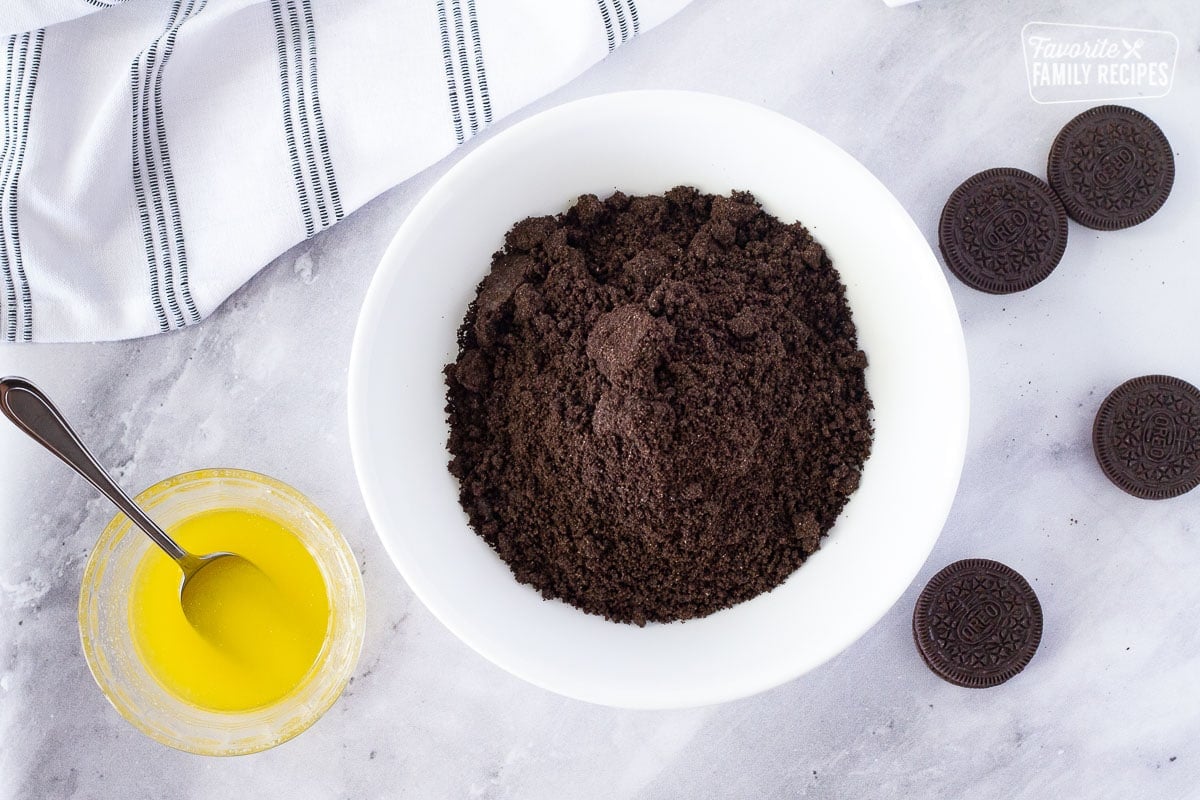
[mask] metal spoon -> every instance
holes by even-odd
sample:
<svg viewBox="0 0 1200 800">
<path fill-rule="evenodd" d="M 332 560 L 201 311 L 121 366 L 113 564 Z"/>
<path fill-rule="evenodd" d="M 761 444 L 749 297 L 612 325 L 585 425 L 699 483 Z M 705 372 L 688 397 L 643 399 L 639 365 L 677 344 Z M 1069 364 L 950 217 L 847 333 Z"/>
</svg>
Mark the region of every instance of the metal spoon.
<svg viewBox="0 0 1200 800">
<path fill-rule="evenodd" d="M 0 411 L 19 428 L 87 480 L 107 498 L 156 544 L 179 565 L 183 573 L 180 589 L 181 602 L 186 615 L 189 608 L 188 587 L 200 571 L 223 559 L 245 560 L 226 551 L 197 556 L 182 548 L 132 500 L 100 465 L 51 401 L 32 383 L 21 377 L 6 377 L 0 380 Z"/>
</svg>

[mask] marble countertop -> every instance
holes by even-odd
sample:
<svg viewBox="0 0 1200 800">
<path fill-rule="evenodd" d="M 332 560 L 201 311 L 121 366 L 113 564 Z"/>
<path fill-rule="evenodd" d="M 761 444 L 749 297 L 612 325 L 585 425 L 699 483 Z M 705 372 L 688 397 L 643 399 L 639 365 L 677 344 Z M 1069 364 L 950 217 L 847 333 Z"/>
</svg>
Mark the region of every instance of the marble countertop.
<svg viewBox="0 0 1200 800">
<path fill-rule="evenodd" d="M 394 570 L 375 535 L 356 486 L 346 431 L 346 367 L 358 309 L 384 246 L 415 203 L 462 151 L 278 258 L 205 323 L 176 333 L 121 343 L 0 347 L 0 373 L 27 374 L 53 395 L 125 486 L 139 488 L 184 469 L 227 464 L 274 474 L 308 493 L 341 527 L 361 560 L 370 611 L 364 653 L 348 692 L 310 731 L 271 752 L 234 759 L 207 759 L 169 750 L 140 735 L 110 708 L 87 673 L 74 617 L 82 566 L 111 509 L 90 488 L 6 425 L 0 427 L 0 798 L 141 797 L 686 798 L 1183 798 L 1200 796 L 1200 491 L 1169 501 L 1138 501 L 1107 483 L 1092 457 L 1088 433 L 1097 405 L 1111 388 L 1131 376 L 1161 371 L 1200 382 L 1196 221 L 1200 215 L 1200 5 L 1180 0 L 1013 0 L 1005 3 L 935 0 L 890 10 L 877 0 L 696 1 L 685 11 L 564 88 L 497 127 L 569 99 L 626 88 L 683 88 L 726 94 L 784 112 L 826 135 L 864 163 L 894 192 L 932 242 L 941 205 L 959 181 L 985 167 L 1014 166 L 1041 173 L 1052 137 L 1085 104 L 1035 105 L 1026 88 L 1021 26 L 1036 20 L 1170 30 L 1181 40 L 1175 85 L 1165 98 L 1132 102 L 1160 122 L 1176 149 L 1177 177 L 1171 200 L 1151 221 L 1131 230 L 1102 234 L 1072 224 L 1067 254 L 1051 279 L 1023 294 L 989 297 L 948 278 L 963 321 L 971 366 L 972 430 L 959 494 L 934 553 L 901 601 L 862 640 L 816 671 L 762 695 L 715 707 L 669 712 L 625 712 L 564 699 L 510 677 L 461 644 L 423 608 Z M 1027 671 L 996 690 L 957 689 L 929 673 L 913 648 L 909 620 L 919 586 L 946 563 L 974 555 L 1005 561 L 1028 577 L 1045 608 L 1045 635 Z"/>
</svg>

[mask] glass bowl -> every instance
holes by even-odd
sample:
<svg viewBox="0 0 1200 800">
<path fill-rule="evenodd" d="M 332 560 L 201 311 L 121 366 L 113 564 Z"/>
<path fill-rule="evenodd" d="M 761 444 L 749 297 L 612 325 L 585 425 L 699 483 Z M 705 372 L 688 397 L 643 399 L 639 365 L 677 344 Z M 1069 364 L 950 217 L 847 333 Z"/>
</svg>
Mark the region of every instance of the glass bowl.
<svg viewBox="0 0 1200 800">
<path fill-rule="evenodd" d="M 158 524 L 168 530 L 181 521 L 202 512 L 220 509 L 245 509 L 274 519 L 293 531 L 315 558 L 329 593 L 330 619 L 323 647 L 305 678 L 295 690 L 272 704 L 244 711 L 222 712 L 191 706 L 166 690 L 138 658 L 129 617 L 134 575 L 145 553 L 155 545 L 123 515 L 117 515 L 104 530 L 88 561 L 83 577 L 78 616 L 83 650 L 94 678 L 113 707 L 133 725 L 158 742 L 186 751 L 206 755 L 236 755 L 262 751 L 286 741 L 310 727 L 339 697 L 355 668 L 364 636 L 364 590 L 353 552 L 329 519 L 300 492 L 270 477 L 239 469 L 205 469 L 170 477 L 143 491 L 135 500 Z"/>
</svg>

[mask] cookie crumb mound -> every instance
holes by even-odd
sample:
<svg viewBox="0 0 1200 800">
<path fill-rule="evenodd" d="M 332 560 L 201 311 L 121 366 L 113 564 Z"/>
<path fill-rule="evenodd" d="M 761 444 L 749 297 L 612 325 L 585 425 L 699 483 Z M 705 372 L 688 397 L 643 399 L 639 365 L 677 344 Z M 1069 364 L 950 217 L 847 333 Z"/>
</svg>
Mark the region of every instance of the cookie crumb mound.
<svg viewBox="0 0 1200 800">
<path fill-rule="evenodd" d="M 446 368 L 450 466 L 472 528 L 506 561 L 517 579 L 592 614 L 639 625 L 705 616 L 773 589 L 815 552 L 856 487 L 872 445 L 871 402 L 865 383 L 866 356 L 859 350 L 844 287 L 827 254 L 802 225 L 774 219 L 747 191 L 719 197 L 681 186 L 658 196 L 582 196 L 565 214 L 524 219 L 511 228 L 460 327 L 458 359 Z"/>
</svg>

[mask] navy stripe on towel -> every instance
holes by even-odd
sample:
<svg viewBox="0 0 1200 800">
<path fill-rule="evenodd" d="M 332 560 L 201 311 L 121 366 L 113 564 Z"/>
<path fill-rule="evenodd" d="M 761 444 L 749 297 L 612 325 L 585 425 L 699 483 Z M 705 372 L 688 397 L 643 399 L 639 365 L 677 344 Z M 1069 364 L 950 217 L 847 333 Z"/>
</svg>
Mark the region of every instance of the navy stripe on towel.
<svg viewBox="0 0 1200 800">
<path fill-rule="evenodd" d="M 462 144 L 465 140 L 458 93 L 457 82 L 455 78 L 453 57 L 450 42 L 445 0 L 437 0 L 438 21 L 442 48 L 443 63 L 446 76 L 448 99 L 457 143 Z"/>
<path fill-rule="evenodd" d="M 312 110 L 316 131 L 318 147 L 324 171 L 326 186 L 334 212 L 334 221 L 340 220 L 344 215 L 335 176 L 320 105 L 318 86 L 316 30 L 310 0 L 305 0 L 303 5 L 306 29 L 306 41 L 308 48 L 309 85 L 311 90 Z"/>
<path fill-rule="evenodd" d="M 479 126 L 469 58 L 466 46 L 466 34 L 464 24 L 464 18 L 460 0 L 453 0 L 452 4 L 455 28 L 455 38 L 459 63 L 459 73 L 465 96 L 470 129 L 472 135 L 478 132 Z"/>
<path fill-rule="evenodd" d="M 616 49 L 617 43 L 611 15 L 605 0 L 596 0 L 606 32 L 609 53 Z"/>
<path fill-rule="evenodd" d="M 630 28 L 626 18 L 625 10 L 620 0 L 612 0 L 613 5 L 620 34 L 620 40 L 623 45 L 630 37 Z"/>
<path fill-rule="evenodd" d="M 344 216 L 330 147 L 323 120 L 319 96 L 317 35 L 311 0 L 271 0 L 271 12 L 275 29 L 283 118 L 283 130 L 306 236 L 311 236 L 333 224 Z"/>
<path fill-rule="evenodd" d="M 474 62 L 481 103 L 483 110 L 484 124 L 489 125 L 492 121 L 492 112 L 489 92 L 487 83 L 482 42 L 476 11 L 476 5 L 475 0 L 468 0 L 468 11 L 471 35 L 475 61 Z"/>
<path fill-rule="evenodd" d="M 448 0 L 437 0 L 436 4 L 450 115 L 457 143 L 461 144 L 492 122 L 493 114 L 487 80 L 482 36 L 475 0 Z M 451 36 L 451 22 L 453 22 L 453 36 Z"/>
<path fill-rule="evenodd" d="M 3 274 L 2 314 L 0 318 L 0 332 L 4 341 L 32 341 L 33 309 L 31 292 L 25 271 L 21 246 L 17 201 L 20 175 L 23 167 L 33 99 L 44 40 L 44 29 L 8 37 L 5 48 L 6 60 L 5 86 L 3 96 L 4 143 L 0 150 L 0 270 Z"/>
<path fill-rule="evenodd" d="M 130 64 L 131 102 L 132 176 L 145 250 L 151 302 L 160 330 L 165 331 L 199 321 L 200 315 L 192 298 L 187 276 L 187 255 L 183 226 L 169 148 L 162 87 L 166 67 L 173 53 L 179 30 L 186 21 L 202 11 L 208 0 L 173 0 L 164 30 Z"/>
<path fill-rule="evenodd" d="M 635 0 L 596 0 L 605 31 L 609 52 L 611 52 L 640 33 L 640 18 L 636 7 Z"/>
</svg>

